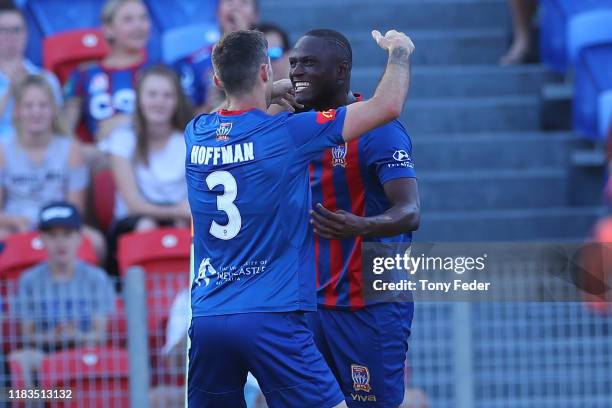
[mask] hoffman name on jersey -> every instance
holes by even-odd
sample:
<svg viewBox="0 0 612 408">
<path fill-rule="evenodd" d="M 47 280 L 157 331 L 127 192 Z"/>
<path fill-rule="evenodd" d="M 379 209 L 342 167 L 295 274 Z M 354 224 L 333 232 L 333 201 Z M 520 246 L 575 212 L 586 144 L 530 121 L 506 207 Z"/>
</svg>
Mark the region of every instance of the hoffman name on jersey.
<svg viewBox="0 0 612 408">
<path fill-rule="evenodd" d="M 247 142 L 249 143 L 235 144 L 226 146 L 216 147 L 194 145 L 191 151 L 191 163 L 201 165 L 214 165 L 212 166 L 231 164 L 250 161 L 254 160 L 254 151 L 253 142 Z"/>
</svg>

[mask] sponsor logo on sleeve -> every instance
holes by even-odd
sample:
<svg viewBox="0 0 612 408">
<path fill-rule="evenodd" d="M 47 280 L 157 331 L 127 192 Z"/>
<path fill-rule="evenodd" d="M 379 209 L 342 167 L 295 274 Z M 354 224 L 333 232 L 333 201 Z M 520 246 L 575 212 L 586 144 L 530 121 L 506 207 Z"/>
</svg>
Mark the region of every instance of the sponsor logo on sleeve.
<svg viewBox="0 0 612 408">
<path fill-rule="evenodd" d="M 336 114 L 336 110 L 334 109 L 329 109 L 331 110 L 317 112 L 316 120 L 318 124 L 324 124 L 331 121 L 335 120 Z"/>
</svg>

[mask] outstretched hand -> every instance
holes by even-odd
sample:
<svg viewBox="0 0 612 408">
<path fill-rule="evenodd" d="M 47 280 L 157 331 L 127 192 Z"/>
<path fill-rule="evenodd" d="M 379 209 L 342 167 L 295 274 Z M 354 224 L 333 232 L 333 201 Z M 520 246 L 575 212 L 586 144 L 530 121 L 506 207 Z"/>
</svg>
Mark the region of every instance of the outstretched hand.
<svg viewBox="0 0 612 408">
<path fill-rule="evenodd" d="M 394 30 L 387 31 L 384 36 L 377 30 L 373 30 L 372 35 L 377 44 L 384 50 L 390 51 L 396 48 L 405 48 L 410 56 L 415 49 L 415 47 L 411 39 L 405 33 Z"/>
</svg>

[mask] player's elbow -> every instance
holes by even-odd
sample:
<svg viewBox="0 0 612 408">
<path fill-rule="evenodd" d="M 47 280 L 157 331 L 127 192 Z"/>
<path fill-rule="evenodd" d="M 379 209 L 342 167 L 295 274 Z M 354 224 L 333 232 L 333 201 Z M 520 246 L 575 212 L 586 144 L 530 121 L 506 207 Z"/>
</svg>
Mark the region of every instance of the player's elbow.
<svg viewBox="0 0 612 408">
<path fill-rule="evenodd" d="M 402 224 L 403 232 L 406 233 L 418 230 L 420 223 L 420 210 L 419 206 L 415 204 L 405 209 L 403 220 Z"/>
<path fill-rule="evenodd" d="M 389 103 L 386 109 L 388 113 L 387 121 L 392 121 L 400 118 L 401 115 L 403 110 L 402 108 L 402 104 L 393 103 Z"/>
</svg>

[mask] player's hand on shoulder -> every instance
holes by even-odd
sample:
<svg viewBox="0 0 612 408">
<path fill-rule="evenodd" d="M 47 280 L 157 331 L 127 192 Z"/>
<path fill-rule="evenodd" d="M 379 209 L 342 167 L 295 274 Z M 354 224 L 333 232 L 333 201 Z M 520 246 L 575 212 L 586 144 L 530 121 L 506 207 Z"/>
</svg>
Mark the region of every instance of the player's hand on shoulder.
<svg viewBox="0 0 612 408">
<path fill-rule="evenodd" d="M 319 203 L 310 213 L 311 217 L 311 223 L 316 234 L 326 239 L 335 240 L 341 240 L 350 239 L 367 234 L 367 223 L 365 218 L 343 210 L 339 210 L 332 212 Z"/>
<path fill-rule="evenodd" d="M 405 33 L 394 30 L 390 30 L 386 32 L 384 36 L 377 30 L 373 30 L 372 33 L 373 38 L 382 49 L 390 52 L 396 49 L 404 49 L 408 52 L 408 56 L 412 54 L 415 49 L 414 43 L 412 41 Z"/>
</svg>

